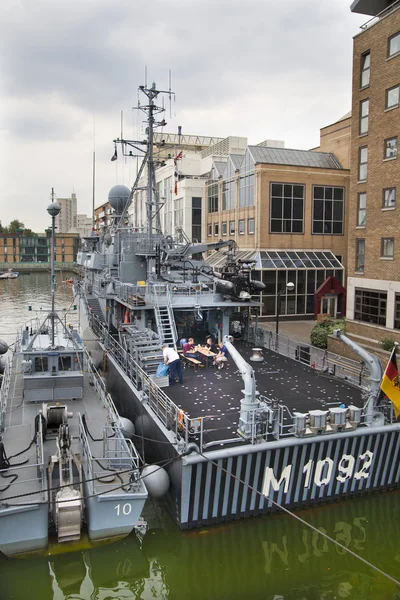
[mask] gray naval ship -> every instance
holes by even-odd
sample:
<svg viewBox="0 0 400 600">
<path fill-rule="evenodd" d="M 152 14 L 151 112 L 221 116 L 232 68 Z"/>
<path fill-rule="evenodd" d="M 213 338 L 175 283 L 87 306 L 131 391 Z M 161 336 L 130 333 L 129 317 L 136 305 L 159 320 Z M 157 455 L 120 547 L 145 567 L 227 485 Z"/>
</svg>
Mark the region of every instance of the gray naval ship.
<svg viewBox="0 0 400 600">
<path fill-rule="evenodd" d="M 298 508 L 398 486 L 400 481 L 400 426 L 396 421 L 391 403 L 379 393 L 382 370 L 379 360 L 342 334 L 336 334 L 361 357 L 367 377 L 364 387 L 349 384 L 318 372 L 303 363 L 262 348 L 253 349 L 247 340 L 254 340 L 254 327 L 248 320 L 253 297 L 264 285 L 252 278 L 252 264 L 240 261 L 233 242 L 201 244 L 162 233 L 159 216 L 161 203 L 155 183 L 157 162 L 152 151 L 160 137 L 154 135 L 154 128 L 165 123 L 155 121 L 155 115 L 163 110 L 155 104 L 160 92 L 154 85 L 138 89 L 146 98 L 140 108 L 147 114 L 147 139 L 140 141 L 118 139 L 113 142 L 122 147 L 122 156 L 134 156 L 143 148 L 143 161 L 132 189 L 117 185 L 110 192 L 111 224 L 104 234 L 86 238 L 77 260 L 83 272 L 77 287 L 81 310 L 81 322 L 87 325 L 83 336 L 95 363 L 102 366 L 109 391 L 120 413 L 136 423 L 135 442 L 148 461 L 173 460 L 167 468 L 171 484 L 165 498 L 170 512 L 181 529 L 188 529 L 281 510 Z M 216 371 L 203 348 L 198 348 L 198 360 L 182 359 L 186 366 L 182 385 L 168 385 L 168 378 L 156 377 L 156 368 L 163 360 L 162 345 L 166 344 L 179 351 L 181 339 L 191 337 L 202 343 L 209 334 L 224 340 L 229 356 L 225 369 Z M 128 209 L 138 189 L 143 190 L 139 180 L 147 171 L 147 228 L 139 229 Z M 202 255 L 211 249 L 226 253 L 226 265 L 217 273 L 207 266 Z"/>
<path fill-rule="evenodd" d="M 65 324 L 66 314 L 59 315 L 55 308 L 54 242 L 54 220 L 61 208 L 53 201 L 48 208 L 53 224 L 51 291 L 52 305 L 48 313 L 33 319 L 21 329 L 14 346 L 2 360 L 4 371 L 0 396 L 0 551 L 9 557 L 47 549 L 52 535 L 57 542 L 65 544 L 79 540 L 86 530 L 90 541 L 118 538 L 130 533 L 138 523 L 148 493 L 140 472 L 140 459 L 133 443 L 126 435 L 130 424 L 120 417 L 97 370 L 87 353 L 77 330 Z M 8 351 L 8 345 L 1 341 L 0 348 L 2 355 Z"/>
</svg>

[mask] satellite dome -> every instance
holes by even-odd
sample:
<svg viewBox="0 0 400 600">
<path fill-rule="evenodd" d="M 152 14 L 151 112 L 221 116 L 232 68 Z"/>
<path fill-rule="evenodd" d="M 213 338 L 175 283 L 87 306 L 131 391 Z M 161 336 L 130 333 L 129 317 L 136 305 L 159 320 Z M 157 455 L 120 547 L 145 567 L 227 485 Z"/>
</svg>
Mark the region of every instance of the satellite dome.
<svg viewBox="0 0 400 600">
<path fill-rule="evenodd" d="M 125 208 L 129 206 L 131 202 L 131 191 L 128 187 L 121 185 L 115 185 L 110 191 L 108 195 L 108 200 L 111 206 L 116 212 L 118 214 L 122 214 Z"/>
</svg>

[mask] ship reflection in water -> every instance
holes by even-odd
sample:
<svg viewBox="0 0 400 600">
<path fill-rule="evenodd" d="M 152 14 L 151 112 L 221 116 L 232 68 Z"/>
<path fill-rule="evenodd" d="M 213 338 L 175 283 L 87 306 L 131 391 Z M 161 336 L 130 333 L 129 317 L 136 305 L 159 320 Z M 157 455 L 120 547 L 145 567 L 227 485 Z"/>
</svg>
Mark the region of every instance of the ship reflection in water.
<svg viewBox="0 0 400 600">
<path fill-rule="evenodd" d="M 19 560 L 0 559 L 1 600 L 47 600 L 174 599 L 237 599 L 260 598 L 267 600 L 379 600 L 400 599 L 400 588 L 369 567 L 294 519 L 284 516 L 272 516 L 185 533 L 179 532 L 165 515 L 162 520 L 163 527 L 148 530 L 141 547 L 136 537 L 132 535 L 114 544 L 71 554 Z M 400 522 L 396 516 L 400 499 L 400 492 L 394 492 L 381 497 L 375 496 L 300 512 L 301 517 L 395 578 L 400 570 Z"/>
</svg>

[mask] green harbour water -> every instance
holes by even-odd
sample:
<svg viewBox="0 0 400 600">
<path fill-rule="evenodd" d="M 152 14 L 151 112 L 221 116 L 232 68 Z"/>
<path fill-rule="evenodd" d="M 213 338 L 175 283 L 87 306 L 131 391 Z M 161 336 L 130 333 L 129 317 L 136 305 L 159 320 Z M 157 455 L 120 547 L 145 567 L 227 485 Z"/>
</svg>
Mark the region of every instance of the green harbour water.
<svg viewBox="0 0 400 600">
<path fill-rule="evenodd" d="M 44 600 L 179 599 L 226 600 L 251 599 L 274 600 L 400 600 L 400 587 L 373 569 L 292 517 L 285 514 L 227 523 L 219 526 L 187 532 L 180 532 L 160 503 L 148 501 L 144 516 L 150 528 L 141 542 L 135 534 L 111 544 L 91 548 L 85 537 L 70 552 L 59 552 L 66 547 L 52 546 L 46 555 L 28 558 L 8 559 L 0 555 L 0 600 Z M 400 580 L 400 490 L 320 506 L 297 513 L 301 518 L 396 579 Z M 0 281 L 0 337 L 12 344 L 17 326 L 33 316 L 27 306 L 49 308 L 50 274 L 21 275 L 17 280 Z M 73 305 L 72 288 L 62 282 L 69 274 L 58 274 L 57 307 L 67 308 Z M 78 324 L 77 312 L 66 315 L 66 321 Z"/>
</svg>

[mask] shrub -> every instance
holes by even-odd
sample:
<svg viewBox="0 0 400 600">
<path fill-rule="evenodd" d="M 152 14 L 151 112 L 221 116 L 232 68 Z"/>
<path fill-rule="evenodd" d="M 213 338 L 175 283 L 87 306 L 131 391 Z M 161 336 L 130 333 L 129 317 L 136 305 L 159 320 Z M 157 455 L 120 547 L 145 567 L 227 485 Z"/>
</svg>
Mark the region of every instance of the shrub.
<svg viewBox="0 0 400 600">
<path fill-rule="evenodd" d="M 327 349 L 327 345 L 328 335 L 332 334 L 335 329 L 345 330 L 345 318 L 337 321 L 329 318 L 325 318 L 316 324 L 312 329 L 310 333 L 310 338 L 311 344 L 319 348 Z"/>
<path fill-rule="evenodd" d="M 311 344 L 319 348 L 327 349 L 328 329 L 326 326 L 322 326 L 318 324 L 313 327 L 310 334 L 310 338 Z"/>
<path fill-rule="evenodd" d="M 383 338 L 380 343 L 381 346 L 383 350 L 387 351 L 391 351 L 393 349 L 395 342 L 395 340 L 391 338 Z"/>
</svg>

